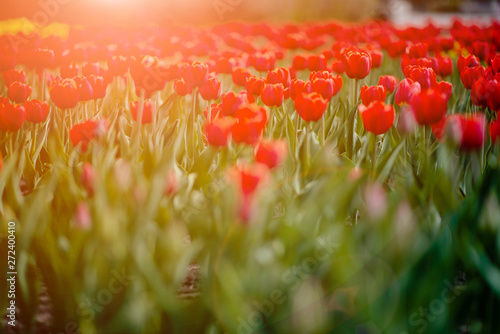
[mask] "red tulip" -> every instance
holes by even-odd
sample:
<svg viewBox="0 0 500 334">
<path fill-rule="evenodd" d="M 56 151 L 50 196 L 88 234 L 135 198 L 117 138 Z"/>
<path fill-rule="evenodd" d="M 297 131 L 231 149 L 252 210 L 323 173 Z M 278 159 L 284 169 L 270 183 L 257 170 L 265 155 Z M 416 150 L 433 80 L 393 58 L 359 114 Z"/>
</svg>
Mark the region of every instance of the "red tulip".
<svg viewBox="0 0 500 334">
<path fill-rule="evenodd" d="M 487 123 L 484 114 L 479 114 L 476 116 L 468 116 L 461 114 L 455 114 L 448 117 L 446 121 L 446 126 L 452 133 L 452 138 L 454 139 L 461 149 L 468 150 L 480 150 L 483 146 L 485 141 L 486 127 Z"/>
<path fill-rule="evenodd" d="M 208 144 L 217 147 L 222 147 L 227 146 L 229 136 L 231 132 L 232 127 L 236 121 L 230 118 L 217 118 L 211 122 L 206 124 L 204 131 Z"/>
<path fill-rule="evenodd" d="M 375 101 L 379 101 L 384 102 L 386 97 L 386 92 L 385 87 L 381 85 L 375 86 L 369 86 L 369 87 L 365 85 L 361 87 L 361 89 L 360 93 L 362 102 L 364 105 L 368 105 L 372 102 Z"/>
<path fill-rule="evenodd" d="M 45 101 L 41 101 L 37 99 L 33 99 L 25 102 L 24 104 L 26 120 L 33 123 L 39 123 L 43 122 L 47 119 L 50 109 L 49 104 Z"/>
<path fill-rule="evenodd" d="M 263 89 L 261 95 L 262 102 L 267 106 L 274 106 L 278 107 L 282 105 L 284 98 L 284 88 L 282 84 L 266 84 Z"/>
<path fill-rule="evenodd" d="M 338 74 L 342 74 L 345 73 L 345 67 L 344 62 L 340 61 L 341 60 L 337 60 L 333 62 L 332 67 L 332 71 Z"/>
<path fill-rule="evenodd" d="M 255 151 L 255 160 L 260 163 L 267 165 L 271 169 L 282 163 L 286 158 L 288 149 L 287 146 L 287 142 L 283 140 L 267 141 L 269 140 L 262 140 L 257 147 Z"/>
<path fill-rule="evenodd" d="M 371 49 L 367 51 L 369 52 L 371 56 L 372 62 L 371 68 L 378 68 L 381 66 L 383 57 L 383 53 L 380 51 L 375 49 Z"/>
<path fill-rule="evenodd" d="M 241 92 L 237 94 L 232 91 L 230 91 L 224 94 L 223 93 L 221 100 L 221 104 L 222 112 L 224 116 L 234 116 L 239 109 L 246 105 L 255 101 L 253 97 L 245 92 Z"/>
<path fill-rule="evenodd" d="M 174 87 L 177 95 L 181 96 L 185 96 L 191 93 L 192 92 L 192 88 L 187 84 L 183 78 L 176 80 L 174 84 Z"/>
<path fill-rule="evenodd" d="M 421 92 L 413 97 L 410 102 L 416 117 L 417 122 L 421 125 L 431 125 L 440 121 L 446 114 L 447 110 L 447 106 L 448 100 L 446 96 L 440 92 L 433 89 L 429 89 Z"/>
<path fill-rule="evenodd" d="M 366 131 L 370 132 L 376 135 L 384 134 L 390 129 L 393 124 L 395 116 L 394 109 L 392 105 L 387 105 L 380 101 L 373 101 L 370 105 L 366 106 L 361 104 L 358 107 Z"/>
<path fill-rule="evenodd" d="M 51 99 L 58 108 L 65 109 L 70 109 L 76 106 L 79 100 L 79 91 L 77 83 L 72 79 L 65 79 L 54 82 L 50 88 L 50 95 Z"/>
<path fill-rule="evenodd" d="M 193 62 L 192 64 L 184 66 L 181 73 L 187 85 L 194 88 L 196 87 L 200 87 L 204 85 L 208 78 L 208 69 L 207 65 L 197 62 Z"/>
<path fill-rule="evenodd" d="M 446 96 L 448 100 L 449 100 L 452 94 L 452 90 L 453 88 L 452 84 L 446 81 L 440 81 L 442 82 L 438 82 L 434 87 L 435 90 L 440 92 Z"/>
<path fill-rule="evenodd" d="M 308 94 L 312 92 L 313 92 L 312 83 L 309 81 L 305 81 L 298 79 L 294 79 L 292 82 L 290 89 L 290 94 L 292 99 L 295 100 L 297 96 L 301 95 L 302 94 Z"/>
<path fill-rule="evenodd" d="M 308 68 L 308 57 L 306 57 L 302 55 L 294 55 L 293 59 L 292 60 L 292 65 L 295 70 L 303 70 L 307 68 Z"/>
<path fill-rule="evenodd" d="M 488 86 L 488 93 L 487 97 L 488 107 L 492 110 L 497 112 L 500 111 L 500 81 L 496 80 L 490 80 Z"/>
<path fill-rule="evenodd" d="M 325 112 L 328 101 L 322 97 L 319 93 L 314 92 L 309 94 L 301 94 L 295 97 L 295 108 L 301 118 L 305 121 L 318 121 L 322 117 Z"/>
<path fill-rule="evenodd" d="M 77 147 L 80 143 L 81 145 L 80 147 L 82 152 L 86 152 L 91 141 L 98 138 L 103 136 L 107 132 L 108 128 L 108 123 L 106 119 L 102 119 L 97 121 L 91 120 L 81 123 L 74 125 L 70 130 L 70 139 L 74 147 Z"/>
<path fill-rule="evenodd" d="M 497 144 L 499 144 L 500 142 L 500 119 L 497 119 L 491 123 L 490 126 L 489 130 L 492 143 Z"/>
<path fill-rule="evenodd" d="M 18 103 L 24 103 L 26 100 L 30 95 L 32 91 L 31 87 L 28 85 L 20 82 L 14 81 L 16 82 L 11 83 L 8 90 L 8 96 L 11 101 Z"/>
<path fill-rule="evenodd" d="M 267 76 L 266 81 L 269 84 L 277 84 L 281 83 L 282 84 L 284 88 L 288 88 L 290 86 L 291 80 L 290 72 L 287 68 L 280 67 L 276 69 L 268 72 Z"/>
<path fill-rule="evenodd" d="M 310 70 L 313 71 L 322 71 L 327 69 L 327 58 L 323 55 L 310 55 L 308 59 L 308 65 Z"/>
<path fill-rule="evenodd" d="M 400 106 L 403 104 L 410 102 L 413 96 L 419 94 L 421 91 L 421 87 L 418 82 L 414 82 L 410 79 L 407 78 L 402 80 L 399 84 L 395 94 L 395 103 Z"/>
<path fill-rule="evenodd" d="M 475 67 L 468 67 L 463 70 L 460 75 L 463 84 L 466 89 L 471 90 L 474 84 L 479 78 L 484 76 L 485 74 L 485 68 L 481 66 L 477 66 Z"/>
<path fill-rule="evenodd" d="M 220 97 L 221 91 L 221 83 L 217 77 L 210 77 L 206 82 L 204 85 L 199 88 L 200 94 L 204 100 L 208 101 L 212 100 L 216 100 Z"/>
<path fill-rule="evenodd" d="M 428 89 L 432 87 L 436 84 L 437 80 L 436 78 L 436 74 L 432 68 L 427 67 L 423 67 L 416 65 L 411 65 L 404 68 L 405 77 L 417 82 L 420 84 L 422 90 Z"/>
<path fill-rule="evenodd" d="M 497 54 L 491 61 L 491 65 L 492 73 L 495 74 L 500 73 L 500 54 Z"/>
<path fill-rule="evenodd" d="M 394 92 L 398 83 L 397 79 L 394 76 L 390 75 L 383 75 L 379 77 L 378 85 L 381 85 L 385 87 L 386 91 L 390 94 Z"/>
<path fill-rule="evenodd" d="M 13 105 L 6 101 L 0 104 L 0 131 L 15 132 L 21 128 L 25 120 L 25 110 L 24 106 L 20 105 Z"/>
<path fill-rule="evenodd" d="M 481 60 L 485 60 L 487 55 L 489 54 L 489 43 L 480 41 L 474 41 L 472 44 L 471 53 L 478 57 Z"/>
<path fill-rule="evenodd" d="M 107 83 L 104 82 L 104 78 L 100 76 L 90 75 L 88 79 L 92 87 L 93 93 L 93 99 L 97 99 L 104 98 L 106 94 L 107 87 Z"/>
<path fill-rule="evenodd" d="M 473 85 L 473 86 L 471 90 L 471 102 L 475 105 L 481 107 L 487 107 L 488 105 L 489 91 L 489 80 L 485 79 L 484 77 L 480 77 Z"/>
<path fill-rule="evenodd" d="M 410 58 L 415 58 L 413 59 L 427 57 L 428 51 L 429 46 L 425 43 L 417 43 L 408 47 L 408 54 Z"/>
<path fill-rule="evenodd" d="M 21 70 L 10 69 L 3 72 L 4 82 L 7 87 L 9 87 L 12 83 L 16 81 L 22 83 L 26 82 L 25 81 L 25 72 Z"/>
<path fill-rule="evenodd" d="M 239 215 L 242 221 L 246 223 L 250 221 L 255 210 L 254 196 L 257 190 L 265 184 L 269 178 L 269 170 L 265 165 L 257 163 L 253 165 L 245 165 L 234 168 L 232 179 L 240 195 L 239 211 Z"/>
<path fill-rule="evenodd" d="M 480 65 L 480 63 L 476 56 L 472 55 L 465 57 L 461 55 L 460 55 L 457 61 L 457 68 L 459 73 L 462 73 L 463 70 L 470 67 L 475 67 Z"/>
<path fill-rule="evenodd" d="M 142 113 L 142 117 L 141 119 L 143 124 L 151 123 L 156 112 L 156 107 L 154 102 L 149 100 L 145 101 L 144 102 Z M 130 106 L 132 117 L 134 121 L 138 121 L 139 113 L 139 102 L 140 101 L 130 102 Z"/>
<path fill-rule="evenodd" d="M 372 64 L 371 54 L 360 51 L 348 51 L 343 54 L 343 63 L 344 61 L 346 75 L 350 78 L 361 79 L 365 78 L 369 74 Z"/>
<path fill-rule="evenodd" d="M 249 61 L 250 65 L 260 72 L 266 72 L 274 68 L 275 60 L 276 62 L 276 57 L 273 55 L 269 53 L 255 53 L 257 54 L 252 54 L 249 59 Z"/>
<path fill-rule="evenodd" d="M 446 77 L 451 75 L 453 71 L 453 65 L 452 61 L 450 57 L 437 56 L 436 58 L 438 63 L 437 70 L 436 68 L 436 73 L 442 77 Z"/>
<path fill-rule="evenodd" d="M 247 80 L 251 75 L 251 74 L 247 69 L 239 67 L 233 69 L 232 74 L 232 79 L 235 84 L 239 86 L 245 87 L 247 82 Z"/>
<path fill-rule="evenodd" d="M 255 76 L 250 76 L 247 80 L 246 88 L 250 95 L 260 96 L 264 87 L 266 83 L 266 80 L 262 78 Z"/>
<path fill-rule="evenodd" d="M 237 123 L 234 124 L 231 129 L 234 142 L 239 143 L 245 143 L 251 145 L 256 144 L 260 139 L 268 120 L 267 111 L 264 107 L 260 107 L 255 104 L 247 104 L 238 110 L 235 116 L 238 118 Z"/>
</svg>

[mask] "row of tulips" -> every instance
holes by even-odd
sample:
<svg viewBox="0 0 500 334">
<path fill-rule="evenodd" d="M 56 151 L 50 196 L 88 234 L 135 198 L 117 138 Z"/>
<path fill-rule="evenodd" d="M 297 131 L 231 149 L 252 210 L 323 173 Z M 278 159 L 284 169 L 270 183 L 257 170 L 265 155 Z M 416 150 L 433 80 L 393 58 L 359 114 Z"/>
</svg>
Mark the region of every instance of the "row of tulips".
<svg viewBox="0 0 500 334">
<path fill-rule="evenodd" d="M 373 254 L 385 247 L 380 240 L 399 239 L 387 231 L 398 230 L 403 244 L 390 251 L 389 261 L 401 270 L 415 258 L 406 244 L 419 246 L 433 239 L 462 203 L 467 203 L 478 185 L 487 184 L 500 159 L 500 25 L 496 22 L 482 26 L 455 21 L 448 27 L 397 28 L 389 22 L 346 24 L 336 22 L 280 25 L 228 23 L 212 27 L 181 27 L 169 25 L 139 28 L 69 27 L 66 35 L 37 36 L 20 34 L 0 36 L 0 190 L 2 198 L 1 214 L 25 224 L 24 263 L 39 273 L 61 315 L 52 319 L 54 328 L 60 329 L 75 317 L 83 332 L 103 332 L 106 314 L 82 321 L 81 297 L 100 292 L 96 283 L 105 284 L 109 261 L 131 270 L 142 286 L 116 295 L 116 300 L 150 301 L 155 307 L 154 316 L 137 314 L 122 321 L 160 332 L 172 332 L 164 313 L 199 311 L 215 325 L 202 328 L 218 334 L 220 327 L 228 327 L 228 332 L 241 332 L 237 320 L 250 306 L 250 290 L 268 296 L 273 285 L 256 286 L 260 275 L 276 285 L 299 260 L 296 253 L 314 260 L 317 238 L 334 234 L 347 253 L 367 247 Z M 345 279 L 335 275 L 343 269 L 319 267 L 303 278 L 306 293 L 286 288 L 286 312 L 295 311 L 309 291 L 338 288 Z M 207 281 L 192 309 L 176 302 L 177 291 L 188 265 L 197 267 Z M 280 332 L 322 332 L 326 325 L 318 319 L 317 327 L 287 327 Z M 125 332 L 142 332 L 132 325 L 115 330 Z M 58 290 L 61 284 L 70 286 L 68 296 Z M 30 286 L 23 287 L 24 294 L 31 294 Z M 101 309 L 117 307 L 112 301 Z"/>
</svg>

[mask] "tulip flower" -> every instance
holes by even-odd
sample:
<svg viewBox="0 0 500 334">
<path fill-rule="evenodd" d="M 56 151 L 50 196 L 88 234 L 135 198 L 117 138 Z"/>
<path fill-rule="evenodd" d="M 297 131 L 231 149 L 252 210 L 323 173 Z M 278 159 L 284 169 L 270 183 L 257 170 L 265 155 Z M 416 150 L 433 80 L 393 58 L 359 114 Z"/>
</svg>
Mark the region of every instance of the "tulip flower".
<svg viewBox="0 0 500 334">
<path fill-rule="evenodd" d="M 375 101 L 366 106 L 362 104 L 358 106 L 358 110 L 361 116 L 365 130 L 374 134 L 374 135 L 378 135 L 386 133 L 390 129 L 393 124 L 395 116 L 395 112 L 392 105 L 387 105 L 380 101 Z"/>
<path fill-rule="evenodd" d="M 204 128 L 204 132 L 209 145 L 217 147 L 223 147 L 227 146 L 229 135 L 230 137 L 232 127 L 236 120 L 229 118 L 217 118 L 211 122 L 206 124 Z"/>
<path fill-rule="evenodd" d="M 12 105 L 7 101 L 4 103 L 0 103 L 0 131 L 15 132 L 21 128 L 25 120 L 25 110 L 24 106 L 20 105 Z"/>
<path fill-rule="evenodd" d="M 11 83 L 8 90 L 8 96 L 10 100 L 16 103 L 24 103 L 26 100 L 31 94 L 32 90 L 30 86 L 26 84 L 20 82 L 14 81 L 16 82 Z"/>
<path fill-rule="evenodd" d="M 260 72 L 266 72 L 274 68 L 275 60 L 276 62 L 276 57 L 273 55 L 269 53 L 255 53 L 257 54 L 252 54 L 249 59 L 249 61 L 250 65 Z"/>
<path fill-rule="evenodd" d="M 284 88 L 282 84 L 266 84 L 263 89 L 261 95 L 262 102 L 267 106 L 274 106 L 278 107 L 282 105 L 284 98 Z"/>
<path fill-rule="evenodd" d="M 487 104 L 490 109 L 497 112 L 500 111 L 500 81 L 496 80 L 490 80 L 488 84 Z"/>
<path fill-rule="evenodd" d="M 409 57 L 414 59 L 427 57 L 429 47 L 428 44 L 424 43 L 415 43 L 417 44 L 409 45 L 407 54 L 408 52 Z"/>
<path fill-rule="evenodd" d="M 308 59 L 308 65 L 310 70 L 313 71 L 322 71 L 327 69 L 327 58 L 323 55 L 310 55 Z"/>
<path fill-rule="evenodd" d="M 3 72 L 4 82 L 7 87 L 8 87 L 14 82 L 24 83 L 25 81 L 26 76 L 24 71 L 22 70 L 9 69 L 9 70 Z"/>
<path fill-rule="evenodd" d="M 187 85 L 194 88 L 203 86 L 208 79 L 208 69 L 207 65 L 197 62 L 193 62 L 192 64 L 184 66 L 181 72 L 181 74 L 185 81 Z"/>
<path fill-rule="evenodd" d="M 237 123 L 234 124 L 231 129 L 234 142 L 252 145 L 256 144 L 260 139 L 268 120 L 267 109 L 263 107 L 260 107 L 255 104 L 246 104 L 239 109 L 234 116 L 237 118 Z"/>
<path fill-rule="evenodd" d="M 74 79 L 76 82 L 78 86 L 79 94 L 79 101 L 85 102 L 93 99 L 93 88 L 91 83 L 87 77 L 75 77 Z"/>
<path fill-rule="evenodd" d="M 107 83 L 104 82 L 104 78 L 100 76 L 92 75 L 91 75 L 87 78 L 90 83 L 92 87 L 93 93 L 93 99 L 97 99 L 104 98 L 106 94 L 107 87 Z"/>
<path fill-rule="evenodd" d="M 452 94 L 452 90 L 453 88 L 452 84 L 446 81 L 440 81 L 442 82 L 438 82 L 434 87 L 435 90 L 440 92 L 446 96 L 448 100 L 449 100 Z"/>
<path fill-rule="evenodd" d="M 308 57 L 307 57 L 303 55 L 294 55 L 293 59 L 292 60 L 292 65 L 295 70 L 302 70 L 307 69 L 309 65 L 308 62 Z"/>
<path fill-rule="evenodd" d="M 346 75 L 350 78 L 358 79 L 362 79 L 366 77 L 369 73 L 372 66 L 372 59 L 370 54 L 366 52 L 358 51 L 349 51 L 343 54 L 343 60 L 345 67 L 345 71 Z"/>
<path fill-rule="evenodd" d="M 491 65 L 492 73 L 495 74 L 500 73 L 500 54 L 497 54 L 491 61 Z"/>
<path fill-rule="evenodd" d="M 200 94 L 204 100 L 208 101 L 212 100 L 216 100 L 220 97 L 221 91 L 221 83 L 217 77 L 210 77 L 204 85 L 199 88 Z"/>
<path fill-rule="evenodd" d="M 97 121 L 91 120 L 86 121 L 75 125 L 70 129 L 70 139 L 74 147 L 76 147 L 80 144 L 81 151 L 84 153 L 88 150 L 88 146 L 92 140 L 97 139 L 101 137 L 107 132 L 108 128 L 108 123 L 106 119 L 102 119 Z"/>
<path fill-rule="evenodd" d="M 410 102 L 413 96 L 419 94 L 421 91 L 421 87 L 418 82 L 414 82 L 410 79 L 407 78 L 402 80 L 399 84 L 395 94 L 395 103 L 400 106 L 406 103 Z"/>
<path fill-rule="evenodd" d="M 436 74 L 432 68 L 415 65 L 409 65 L 404 70 L 405 77 L 417 82 L 420 84 L 422 90 L 428 89 L 432 87 L 436 84 L 437 80 L 436 78 Z"/>
<path fill-rule="evenodd" d="M 471 90 L 477 80 L 485 75 L 485 68 L 482 66 L 478 66 L 474 67 L 469 67 L 464 69 L 460 74 L 461 80 L 463 84 L 466 89 Z"/>
<path fill-rule="evenodd" d="M 247 80 L 251 75 L 251 74 L 247 69 L 239 67 L 233 69 L 232 74 L 232 79 L 235 84 L 239 86 L 245 87 L 247 82 Z"/>
<path fill-rule="evenodd" d="M 368 105 L 372 102 L 375 101 L 379 101 L 384 102 L 386 97 L 386 92 L 385 87 L 381 85 L 375 86 L 368 86 L 366 85 L 361 87 L 361 89 L 360 93 L 362 102 L 364 105 Z"/>
<path fill-rule="evenodd" d="M 379 77 L 378 85 L 380 85 L 384 86 L 384 87 L 389 94 L 393 93 L 398 83 L 397 79 L 394 76 L 390 75 L 383 75 Z"/>
<path fill-rule="evenodd" d="M 32 123 L 39 123 L 43 122 L 47 119 L 50 109 L 49 104 L 45 101 L 41 101 L 37 99 L 33 99 L 25 102 L 24 104 L 25 112 L 25 116 L 26 120 Z"/>
<path fill-rule="evenodd" d="M 296 97 L 304 93 L 304 94 L 308 94 L 313 92 L 312 82 L 308 81 L 304 81 L 299 79 L 294 79 L 291 84 L 290 91 L 291 98 L 295 101 Z"/>
<path fill-rule="evenodd" d="M 273 140 L 275 141 L 262 140 L 259 144 L 255 150 L 254 156 L 256 161 L 263 164 L 267 165 L 270 169 L 274 168 L 283 162 L 286 158 L 288 149 L 287 146 L 287 142 L 283 140 Z"/>
<path fill-rule="evenodd" d="M 489 131 L 492 143 L 497 144 L 499 144 L 500 142 L 500 119 L 498 119 L 490 123 Z"/>
<path fill-rule="evenodd" d="M 79 100 L 79 91 L 78 86 L 75 80 L 71 79 L 64 79 L 54 82 L 50 88 L 50 95 L 51 99 L 58 108 L 65 109 L 70 109 L 76 106 Z"/>
<path fill-rule="evenodd" d="M 458 71 L 461 75 L 464 69 L 471 67 L 476 67 L 480 65 L 479 59 L 475 56 L 474 55 L 470 55 L 466 57 L 460 55 L 457 61 L 457 67 Z"/>
<path fill-rule="evenodd" d="M 264 87 L 266 83 L 266 80 L 262 78 L 255 76 L 249 76 L 247 80 L 246 88 L 249 94 L 257 96 L 260 96 Z"/>
<path fill-rule="evenodd" d="M 30 67 L 34 67 L 38 69 L 51 68 L 54 62 L 54 51 L 52 50 L 38 48 L 38 49 L 35 50 L 31 56 L 32 63 Z"/>
<path fill-rule="evenodd" d="M 429 89 L 421 92 L 413 97 L 410 102 L 411 105 L 415 114 L 415 118 L 420 125 L 431 125 L 438 122 L 446 115 L 448 99 L 445 95 L 438 91 L 433 89 Z"/>
<path fill-rule="evenodd" d="M 485 79 L 484 77 L 480 77 L 473 85 L 472 89 L 471 90 L 471 102 L 475 105 L 481 107 L 486 107 L 488 106 L 489 88 L 489 80 Z"/>
<path fill-rule="evenodd" d="M 151 123 L 156 112 L 156 107 L 154 102 L 149 100 L 145 101 L 144 102 L 142 113 L 141 123 L 144 124 Z M 130 103 L 130 106 L 132 117 L 134 121 L 138 121 L 139 113 L 139 101 L 135 101 Z"/>
<path fill-rule="evenodd" d="M 320 120 L 326 110 L 326 108 L 328 101 L 322 97 L 319 93 L 314 92 L 309 94 L 301 94 L 296 96 L 295 103 L 295 108 L 301 118 L 305 121 L 316 121 Z"/>
<path fill-rule="evenodd" d="M 277 84 L 281 83 L 282 84 L 284 88 L 288 88 L 290 85 L 291 81 L 290 72 L 287 68 L 280 67 L 276 69 L 268 72 L 267 76 L 266 81 L 269 84 Z"/>
<path fill-rule="evenodd" d="M 461 114 L 455 114 L 448 117 L 446 121 L 446 126 L 449 131 L 451 131 L 451 138 L 458 144 L 460 149 L 469 151 L 476 150 L 480 150 L 484 144 L 486 136 L 486 127 L 487 123 L 484 114 L 479 114 L 476 116 L 468 116 Z"/>
<path fill-rule="evenodd" d="M 223 94 L 221 100 L 221 104 L 222 112 L 224 116 L 234 116 L 237 111 L 246 104 L 254 102 L 254 99 L 249 96 L 252 96 L 245 93 L 246 92 L 241 92 L 237 94 L 232 91 L 226 92 L 228 93 Z"/>
<path fill-rule="evenodd" d="M 181 96 L 185 96 L 191 93 L 192 92 L 192 88 L 187 84 L 183 78 L 176 80 L 174 84 L 174 87 L 177 95 Z"/>
<path fill-rule="evenodd" d="M 451 58 L 449 57 L 437 56 L 439 57 L 436 57 L 438 64 L 436 71 L 436 73 L 442 77 L 446 77 L 451 75 L 453 71 L 453 66 Z"/>
</svg>

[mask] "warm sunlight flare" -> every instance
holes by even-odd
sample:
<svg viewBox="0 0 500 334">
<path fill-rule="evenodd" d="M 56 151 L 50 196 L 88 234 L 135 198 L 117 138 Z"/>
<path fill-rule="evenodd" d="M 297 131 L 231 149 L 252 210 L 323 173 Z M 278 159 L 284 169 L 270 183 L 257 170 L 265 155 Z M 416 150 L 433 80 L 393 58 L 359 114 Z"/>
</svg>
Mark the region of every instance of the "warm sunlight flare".
<svg viewBox="0 0 500 334">
<path fill-rule="evenodd" d="M 330 1 L 326 0 L 29 0 L 0 2 L 0 278 L 0 334 L 90 333 L 109 334 L 207 334 L 498 333 L 500 295 L 500 27 L 492 1 L 379 0 Z"/>
</svg>

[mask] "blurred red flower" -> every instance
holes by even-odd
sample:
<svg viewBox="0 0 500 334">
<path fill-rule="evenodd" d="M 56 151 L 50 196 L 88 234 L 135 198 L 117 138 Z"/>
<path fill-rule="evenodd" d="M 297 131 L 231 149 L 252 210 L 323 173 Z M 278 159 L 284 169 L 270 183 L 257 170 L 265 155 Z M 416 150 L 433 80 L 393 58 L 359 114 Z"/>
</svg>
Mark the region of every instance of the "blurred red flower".
<svg viewBox="0 0 500 334">
<path fill-rule="evenodd" d="M 380 101 L 375 101 L 366 106 L 362 104 L 358 106 L 359 112 L 363 121 L 364 126 L 367 131 L 372 133 L 376 135 L 384 134 L 390 129 L 393 124 L 395 116 L 395 112 L 392 105 L 387 105 Z"/>
</svg>

